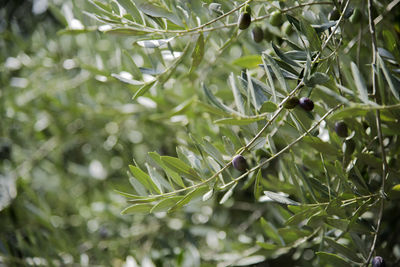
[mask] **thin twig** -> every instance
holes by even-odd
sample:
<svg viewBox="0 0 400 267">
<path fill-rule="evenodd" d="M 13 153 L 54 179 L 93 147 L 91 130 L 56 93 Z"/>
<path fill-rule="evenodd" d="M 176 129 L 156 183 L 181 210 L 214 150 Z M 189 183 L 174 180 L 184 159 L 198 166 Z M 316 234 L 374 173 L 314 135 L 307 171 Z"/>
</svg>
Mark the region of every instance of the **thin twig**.
<svg viewBox="0 0 400 267">
<path fill-rule="evenodd" d="M 137 23 L 133 22 L 128 22 L 133 26 L 140 27 L 144 30 L 150 33 L 154 33 L 174 34 L 178 35 L 193 34 L 197 34 L 201 32 L 207 32 L 234 27 L 236 27 L 238 23 L 230 23 L 218 26 L 205 28 L 208 26 L 222 19 L 238 10 L 253 0 L 248 0 L 239 6 L 220 16 L 199 26 L 185 30 L 170 30 L 158 29 L 146 27 Z M 284 13 L 303 7 L 315 5 L 332 5 L 332 2 L 313 2 L 309 3 L 305 3 L 285 9 L 281 9 L 281 13 L 285 14 Z M 270 13 L 262 16 L 254 18 L 251 22 L 256 22 L 270 17 Z"/>
<path fill-rule="evenodd" d="M 303 77 L 296 87 L 285 99 L 283 99 L 279 105 L 279 108 L 272 117 L 256 135 L 252 140 L 239 150 L 238 156 L 239 155 L 243 154 L 264 132 L 272 123 L 284 109 L 283 105 L 284 105 L 289 98 L 295 94 L 301 89 L 304 84 L 305 77 Z M 241 179 L 251 172 L 254 171 L 268 163 L 271 160 L 275 158 L 287 150 L 291 147 L 298 142 L 311 131 L 320 124 L 323 119 L 330 114 L 342 105 L 339 105 L 327 112 L 316 124 L 297 139 L 291 143 L 272 157 L 263 162 L 258 165 L 237 178 L 226 184 L 222 187 L 225 188 L 240 180 Z M 156 198 L 169 196 L 174 195 L 178 193 L 197 188 L 208 183 L 214 179 L 224 171 L 232 165 L 233 157 L 229 162 L 218 171 L 208 178 L 201 182 L 193 185 L 170 192 L 165 193 L 157 195 L 153 195 L 150 197 Z M 336 24 L 332 32 L 321 46 L 321 51 L 325 48 L 332 37 L 340 25 L 343 20 L 343 16 L 349 4 L 349 0 L 348 0 L 345 5 L 343 12 Z M 315 57 L 311 63 L 311 67 L 318 61 L 321 55 L 320 51 Z"/>
<path fill-rule="evenodd" d="M 277 153 L 271 157 L 263 161 L 254 167 L 244 173 L 240 176 L 228 183 L 223 187 L 220 188 L 223 189 L 240 180 L 247 176 L 248 174 L 257 170 L 276 158 L 288 150 L 300 141 L 308 134 L 316 128 L 324 119 L 341 106 L 341 104 L 340 104 L 330 110 L 322 117 L 311 127 L 304 133 L 288 145 L 282 149 Z"/>
<path fill-rule="evenodd" d="M 383 216 L 384 203 L 384 199 L 383 195 L 385 190 L 385 182 L 387 174 L 387 167 L 386 155 L 383 143 L 383 138 L 381 126 L 380 110 L 376 110 L 376 118 L 377 130 L 381 152 L 382 162 L 382 170 L 381 199 L 381 203 L 379 211 L 378 219 L 371 247 L 370 248 L 369 254 L 364 266 L 368 266 L 374 252 L 376 244 L 377 238 L 380 228 Z M 374 70 L 374 66 L 376 66 L 377 58 L 377 43 L 375 31 L 375 25 L 373 21 L 372 14 L 372 1 L 368 0 L 369 29 L 371 35 L 372 45 L 372 51 L 373 55 L 371 72 L 372 72 L 372 77 L 373 95 L 377 103 L 379 98 L 378 96 L 376 80 L 376 75 Z"/>
</svg>

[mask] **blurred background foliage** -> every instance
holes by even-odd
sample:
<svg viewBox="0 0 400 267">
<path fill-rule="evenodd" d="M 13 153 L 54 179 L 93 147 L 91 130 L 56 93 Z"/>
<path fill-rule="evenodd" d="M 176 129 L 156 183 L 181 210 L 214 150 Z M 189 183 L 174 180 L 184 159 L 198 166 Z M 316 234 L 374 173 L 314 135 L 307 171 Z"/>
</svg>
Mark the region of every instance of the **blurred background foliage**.
<svg viewBox="0 0 400 267">
<path fill-rule="evenodd" d="M 144 166 L 149 151 L 156 151 L 161 155 L 177 156 L 176 147 L 188 147 L 195 150 L 193 139 L 206 136 L 222 148 L 221 135 L 234 136 L 240 127 L 230 128 L 213 124 L 217 111 L 199 103 L 205 98 L 201 90 L 201 83 L 206 82 L 215 95 L 229 103 L 235 101 L 227 83 L 230 73 L 238 74 L 247 66 L 255 77 L 262 78 L 264 71 L 246 63 L 234 60 L 249 55 L 258 55 L 263 51 L 274 52 L 268 43 L 254 44 L 249 30 L 232 39 L 232 31 L 214 31 L 209 34 L 202 62 L 195 71 L 190 71 L 192 61 L 188 56 L 176 69 L 172 77 L 135 101 L 130 100 L 140 86 L 134 84 L 132 75 L 151 82 L 144 69 L 151 73 L 164 71 L 172 59 L 158 49 L 142 48 L 132 44 L 144 38 L 139 36 L 106 34 L 96 29 L 101 24 L 91 16 L 100 10 L 87 1 L 69 0 L 5 0 L 0 3 L 0 127 L 1 142 L 0 185 L 0 263 L 12 266 L 30 265 L 125 266 L 207 266 L 251 265 L 268 266 L 300 266 L 319 265 L 315 253 L 321 246 L 316 239 L 288 250 L 264 251 L 254 243 L 268 239 L 281 239 L 280 235 L 288 237 L 287 243 L 307 234 L 299 230 L 288 233 L 278 233 L 275 225 L 282 226 L 292 213 L 286 207 L 255 201 L 252 186 L 243 183 L 228 201 L 221 205 L 213 198 L 205 202 L 199 200 L 170 215 L 163 213 L 122 216 L 120 212 L 126 205 L 126 200 L 112 190 L 132 191 L 127 172 L 129 163 Z M 399 212 L 395 204 L 389 204 L 385 212 L 385 220 L 380 240 L 387 239 L 386 243 L 381 244 L 379 252 L 393 263 L 400 261 L 398 222 L 387 215 Z M 212 9 L 209 1 L 177 1 L 195 14 L 203 23 L 216 17 L 220 9 L 227 12 L 235 6 L 233 1 L 223 1 L 217 10 Z M 379 42 L 390 51 L 398 62 L 400 52 L 397 46 L 399 27 L 399 11 L 388 14 L 382 27 L 392 25 Z M 340 59 L 349 66 L 349 58 L 363 66 L 370 63 L 370 43 L 366 42 L 352 48 Z M 291 163 L 290 155 L 285 158 L 285 164 L 274 160 L 263 172 L 270 172 L 272 177 L 282 175 L 286 171 L 283 165 Z M 258 25 L 269 27 L 274 43 L 289 47 L 278 29 L 261 20 Z M 306 168 L 313 166 L 316 153 L 302 153 L 310 148 L 304 143 L 293 151 L 304 156 Z M 193 42 L 193 36 L 183 36 L 165 50 L 182 52 L 187 43 Z M 244 127 L 234 146 L 240 147 L 245 139 L 251 138 L 255 130 L 250 127 Z M 295 192 L 293 185 L 275 184 L 265 179 L 263 186 L 268 189 L 284 189 Z M 345 46 L 358 32 L 358 27 L 347 27 L 342 33 Z M 314 93 L 318 112 L 324 114 L 326 95 Z M 387 128 L 394 148 L 392 158 L 399 151 L 398 136 Z M 321 18 L 329 13 L 332 6 L 322 6 L 315 9 L 321 12 Z M 288 142 L 276 135 L 274 139 L 279 149 Z M 378 13 L 383 13 L 387 3 L 375 2 Z M 350 71 L 348 66 L 343 73 L 348 84 L 352 84 Z M 341 143 L 337 136 L 331 135 L 335 148 L 340 149 Z M 253 153 L 250 158 L 258 161 L 267 155 Z M 371 178 L 373 192 L 378 190 L 379 184 Z M 185 9 L 175 7 L 180 16 L 184 17 Z M 267 218 L 268 224 L 258 223 L 261 217 Z M 391 169 L 395 170 L 400 164 L 392 161 Z M 116 1 L 105 1 L 97 3 L 111 3 L 115 9 Z M 194 28 L 195 19 L 188 20 L 188 24 Z M 143 74 L 135 73 L 136 67 L 142 68 Z M 368 77 L 369 70 L 362 69 L 364 77 Z M 356 148 L 361 151 L 363 144 L 360 140 Z M 292 130 L 286 128 L 287 136 L 291 137 Z M 369 212 L 368 222 L 374 221 Z M 367 20 L 364 13 L 364 28 Z M 313 15 L 299 12 L 295 14 Z"/>
<path fill-rule="evenodd" d="M 151 266 L 151 262 L 161 258 L 166 262 L 187 261 L 199 261 L 195 236 L 189 232 L 183 214 L 168 219 L 151 216 L 120 216 L 125 200 L 113 191 L 113 188 L 123 189 L 129 184 L 126 173 L 128 164 L 134 159 L 142 163 L 148 150 L 163 153 L 175 153 L 175 137 L 186 130 L 181 123 L 162 123 L 146 119 L 155 109 L 155 102 L 147 98 L 142 98 L 139 104 L 130 102 L 132 92 L 118 81 L 101 74 L 122 71 L 124 67 L 122 49 L 133 51 L 130 41 L 98 33 L 74 35 L 56 35 L 71 23 L 93 24 L 91 20 L 81 12 L 92 7 L 85 1 L 1 1 L 0 18 L 0 85 L 0 111 L 1 115 L 0 126 L 2 156 L 0 166 L 1 183 L 0 188 L 1 207 L 0 220 L 0 262 L 11 266 L 34 265 L 74 265 L 132 266 L 136 258 L 138 265 Z M 210 215 L 210 207 L 203 212 L 208 221 Z M 169 104 L 160 99 L 157 104 L 161 107 Z M 143 59 L 139 50 L 135 54 L 139 61 Z"/>
</svg>

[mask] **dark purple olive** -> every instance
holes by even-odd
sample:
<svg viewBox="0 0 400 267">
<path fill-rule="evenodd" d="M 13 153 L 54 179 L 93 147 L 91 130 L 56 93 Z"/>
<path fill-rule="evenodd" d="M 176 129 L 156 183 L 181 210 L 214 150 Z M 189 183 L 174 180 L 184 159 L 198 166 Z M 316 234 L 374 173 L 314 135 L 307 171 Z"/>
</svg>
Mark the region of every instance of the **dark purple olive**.
<svg viewBox="0 0 400 267">
<path fill-rule="evenodd" d="M 372 263 L 372 267 L 385 267 L 386 265 L 384 260 L 381 256 L 377 256 L 373 258 Z"/>
<path fill-rule="evenodd" d="M 338 20 L 340 18 L 340 14 L 338 10 L 335 8 L 329 13 L 328 18 L 330 20 Z"/>
<path fill-rule="evenodd" d="M 243 12 L 239 19 L 238 24 L 240 30 L 244 30 L 248 28 L 250 26 L 251 22 L 251 17 L 250 13 L 246 12 L 244 14 Z"/>
<path fill-rule="evenodd" d="M 312 100 L 306 97 L 302 97 L 301 99 L 300 97 L 299 104 L 304 110 L 309 111 L 313 110 L 314 106 L 314 104 Z"/>
<path fill-rule="evenodd" d="M 241 172 L 247 171 L 245 170 L 249 168 L 248 167 L 246 160 L 243 156 L 239 155 L 238 155 L 234 157 L 232 161 L 233 165 L 234 168 Z"/>
<path fill-rule="evenodd" d="M 287 109 L 292 109 L 296 107 L 299 103 L 299 99 L 296 97 L 292 97 L 290 98 L 285 102 L 284 107 Z"/>
<path fill-rule="evenodd" d="M 335 123 L 335 131 L 339 137 L 347 137 L 348 135 L 348 129 L 346 123 L 343 121 L 339 121 Z"/>
<path fill-rule="evenodd" d="M 262 29 L 260 28 L 262 27 L 256 26 L 257 27 L 253 28 L 252 33 L 253 40 L 257 43 L 261 42 L 263 40 L 264 36 L 263 36 L 264 34 Z"/>
</svg>

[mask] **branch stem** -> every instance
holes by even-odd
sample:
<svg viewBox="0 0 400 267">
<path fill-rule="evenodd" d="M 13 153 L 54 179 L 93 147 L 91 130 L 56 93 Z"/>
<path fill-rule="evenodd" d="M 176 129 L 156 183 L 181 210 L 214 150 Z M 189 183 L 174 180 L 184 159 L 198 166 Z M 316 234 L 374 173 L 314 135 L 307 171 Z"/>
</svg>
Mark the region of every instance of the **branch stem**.
<svg viewBox="0 0 400 267">
<path fill-rule="evenodd" d="M 379 212 L 376 228 L 373 239 L 370 249 L 369 254 L 364 266 L 367 267 L 371 259 L 375 249 L 378 235 L 383 217 L 384 203 L 385 182 L 387 175 L 388 166 L 387 165 L 386 155 L 383 143 L 383 138 L 381 126 L 380 110 L 376 110 L 376 121 L 378 137 L 381 151 L 382 165 L 382 171 L 381 196 Z M 377 43 L 375 31 L 375 24 L 372 17 L 372 1 L 368 0 L 369 29 L 371 35 L 372 47 L 372 65 L 371 70 L 373 91 L 373 95 L 377 103 L 380 102 L 377 90 L 376 75 L 374 70 L 374 66 L 376 66 L 377 58 Z"/>
</svg>

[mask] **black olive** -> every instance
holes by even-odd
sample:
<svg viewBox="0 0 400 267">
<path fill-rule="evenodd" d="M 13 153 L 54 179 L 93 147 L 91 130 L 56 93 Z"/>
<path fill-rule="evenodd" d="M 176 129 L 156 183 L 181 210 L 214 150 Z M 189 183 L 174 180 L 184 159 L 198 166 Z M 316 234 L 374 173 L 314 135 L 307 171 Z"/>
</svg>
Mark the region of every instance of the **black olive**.
<svg viewBox="0 0 400 267">
<path fill-rule="evenodd" d="M 312 100 L 306 97 L 301 97 L 303 98 L 300 98 L 299 102 L 300 108 L 301 106 L 304 110 L 309 111 L 313 110 L 314 106 L 314 104 Z"/>
<path fill-rule="evenodd" d="M 262 41 L 264 37 L 263 30 L 262 31 L 261 27 L 257 26 L 252 30 L 252 34 L 253 40 L 257 43 L 258 43 Z"/>
<path fill-rule="evenodd" d="M 243 30 L 248 28 L 250 26 L 251 22 L 251 17 L 250 13 L 245 12 L 244 14 L 243 12 L 239 19 L 238 23 L 239 29 Z"/>
<path fill-rule="evenodd" d="M 372 263 L 372 267 L 385 267 L 386 265 L 384 260 L 381 256 L 377 256 L 373 258 Z"/>
<path fill-rule="evenodd" d="M 246 159 L 243 156 L 239 155 L 238 155 L 233 158 L 232 163 L 234 168 L 241 172 L 245 172 L 248 167 Z"/>
<path fill-rule="evenodd" d="M 347 124 L 343 121 L 339 121 L 335 123 L 335 131 L 339 137 L 347 137 L 348 135 L 348 131 Z"/>
</svg>

